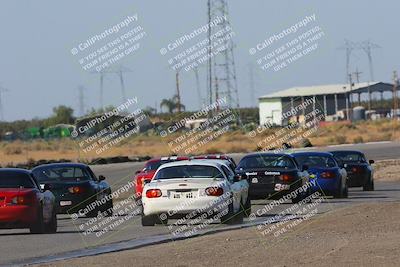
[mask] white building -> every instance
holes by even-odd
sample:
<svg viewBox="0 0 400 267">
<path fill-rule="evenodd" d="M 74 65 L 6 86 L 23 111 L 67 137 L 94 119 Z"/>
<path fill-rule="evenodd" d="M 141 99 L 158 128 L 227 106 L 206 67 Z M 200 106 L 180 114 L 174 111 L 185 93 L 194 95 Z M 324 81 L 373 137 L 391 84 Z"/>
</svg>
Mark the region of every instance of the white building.
<svg viewBox="0 0 400 267">
<path fill-rule="evenodd" d="M 361 101 L 361 95 L 367 93 L 367 99 L 371 100 L 371 95 L 378 92 L 383 100 L 383 93 L 388 91 L 393 92 L 393 85 L 388 83 L 378 82 L 371 82 L 369 83 L 358 83 L 350 85 L 346 84 L 324 85 L 304 87 L 295 87 L 273 93 L 259 97 L 259 111 L 260 125 L 268 124 L 279 125 L 286 125 L 292 117 L 287 115 L 294 112 L 298 120 L 306 114 L 310 114 L 314 110 L 318 109 L 325 117 L 334 115 L 340 110 L 352 107 L 352 103 L 356 103 Z"/>
</svg>

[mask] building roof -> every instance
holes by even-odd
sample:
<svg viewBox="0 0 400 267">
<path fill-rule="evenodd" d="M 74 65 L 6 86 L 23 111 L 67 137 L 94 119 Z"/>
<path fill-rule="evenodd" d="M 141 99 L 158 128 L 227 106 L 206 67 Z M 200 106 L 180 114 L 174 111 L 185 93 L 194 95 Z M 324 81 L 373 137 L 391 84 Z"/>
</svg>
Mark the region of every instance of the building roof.
<svg viewBox="0 0 400 267">
<path fill-rule="evenodd" d="M 337 84 L 323 85 L 300 87 L 293 87 L 288 89 L 282 90 L 269 94 L 259 97 L 260 99 L 271 98 L 296 97 L 303 96 L 326 95 L 337 94 L 341 94 L 350 92 L 356 93 L 360 92 L 361 93 L 368 92 L 368 86 L 371 91 L 379 91 L 383 89 L 376 90 L 379 89 L 375 86 L 379 84 L 383 86 L 385 91 L 393 89 L 393 85 L 387 83 L 379 82 L 364 82 L 362 83 L 356 83 L 353 85 L 351 91 L 349 84 Z"/>
</svg>

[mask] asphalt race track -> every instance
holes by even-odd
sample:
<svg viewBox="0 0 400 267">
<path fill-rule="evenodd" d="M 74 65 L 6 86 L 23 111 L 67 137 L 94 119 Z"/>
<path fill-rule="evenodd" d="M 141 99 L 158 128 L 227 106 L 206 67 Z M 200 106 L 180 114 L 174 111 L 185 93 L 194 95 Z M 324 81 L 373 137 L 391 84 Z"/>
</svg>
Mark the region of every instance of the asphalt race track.
<svg viewBox="0 0 400 267">
<path fill-rule="evenodd" d="M 142 227 L 139 216 L 133 217 L 115 229 L 97 238 L 94 233 L 85 236 L 79 226 L 89 222 L 89 218 L 79 218 L 74 221 L 67 215 L 59 215 L 58 220 L 59 227 L 57 234 L 47 234 L 43 235 L 29 234 L 29 230 L 0 230 L 0 265 L 6 265 L 35 262 L 35 258 L 40 261 L 50 259 L 51 255 L 62 255 L 67 252 L 82 250 L 86 248 L 109 244 L 131 240 L 147 240 L 160 235 L 170 235 L 172 239 L 171 229 L 164 225 L 157 225 L 153 227 Z M 328 199 L 319 204 L 318 213 L 323 213 L 333 209 L 364 202 L 389 201 L 400 200 L 400 182 L 375 182 L 375 192 L 363 192 L 361 188 L 350 188 L 349 199 Z M 386 142 L 318 148 L 316 149 L 322 151 L 344 149 L 357 149 L 366 153 L 368 159 L 380 160 L 400 158 L 400 143 Z M 135 171 L 143 167 L 143 163 L 123 163 L 119 164 L 94 166 L 93 168 L 97 175 L 104 175 L 115 190 L 132 180 Z M 264 207 L 269 201 L 262 200 L 253 202 L 252 212 Z M 226 226 L 215 223 L 207 226 L 211 229 L 218 229 Z M 244 154 L 233 154 L 234 160 L 239 160 Z M 288 209 L 292 204 L 283 204 L 278 209 Z M 269 216 L 265 216 L 254 219 L 259 223 Z M 271 215 L 279 211 L 274 209 Z M 245 219 L 246 224 L 250 219 Z"/>
</svg>

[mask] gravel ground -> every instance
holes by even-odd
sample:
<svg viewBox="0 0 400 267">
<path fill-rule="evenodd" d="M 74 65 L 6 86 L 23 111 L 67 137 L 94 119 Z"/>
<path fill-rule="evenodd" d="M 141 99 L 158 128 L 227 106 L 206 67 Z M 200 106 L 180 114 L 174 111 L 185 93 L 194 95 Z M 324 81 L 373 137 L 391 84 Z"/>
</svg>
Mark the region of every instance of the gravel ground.
<svg viewBox="0 0 400 267">
<path fill-rule="evenodd" d="M 399 253 L 400 249 L 400 202 L 381 202 L 355 205 L 332 211 L 321 216 L 315 217 L 301 223 L 287 232 L 277 237 L 271 236 L 263 236 L 256 227 L 226 232 L 132 250 L 57 262 L 46 266 L 190 266 L 318 266 L 399 266 L 400 257 Z"/>
<path fill-rule="evenodd" d="M 381 181 L 400 181 L 400 176 L 398 175 L 400 164 L 400 159 L 395 159 L 397 160 L 382 160 L 377 162 L 374 166 L 375 173 L 374 176 L 375 179 Z"/>
</svg>

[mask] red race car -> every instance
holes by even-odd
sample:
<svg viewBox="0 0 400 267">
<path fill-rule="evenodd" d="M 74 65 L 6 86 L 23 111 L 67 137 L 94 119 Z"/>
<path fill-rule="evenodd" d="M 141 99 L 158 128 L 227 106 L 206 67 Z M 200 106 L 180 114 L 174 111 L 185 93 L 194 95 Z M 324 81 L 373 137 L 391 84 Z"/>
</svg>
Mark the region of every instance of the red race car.
<svg viewBox="0 0 400 267">
<path fill-rule="evenodd" d="M 136 199 L 140 199 L 143 189 L 144 185 L 144 181 L 146 180 L 150 181 L 153 177 L 156 171 L 161 165 L 169 162 L 185 160 L 189 160 L 189 157 L 181 156 L 172 156 L 170 157 L 153 158 L 147 161 L 143 169 L 139 171 L 136 172 L 135 183 L 135 187 Z"/>
<path fill-rule="evenodd" d="M 0 169 L 0 229 L 14 229 L 29 228 L 31 233 L 55 233 L 57 230 L 57 220 L 55 206 L 55 196 L 45 186 L 43 191 L 30 171 L 22 169 L 10 169 Z"/>
</svg>

